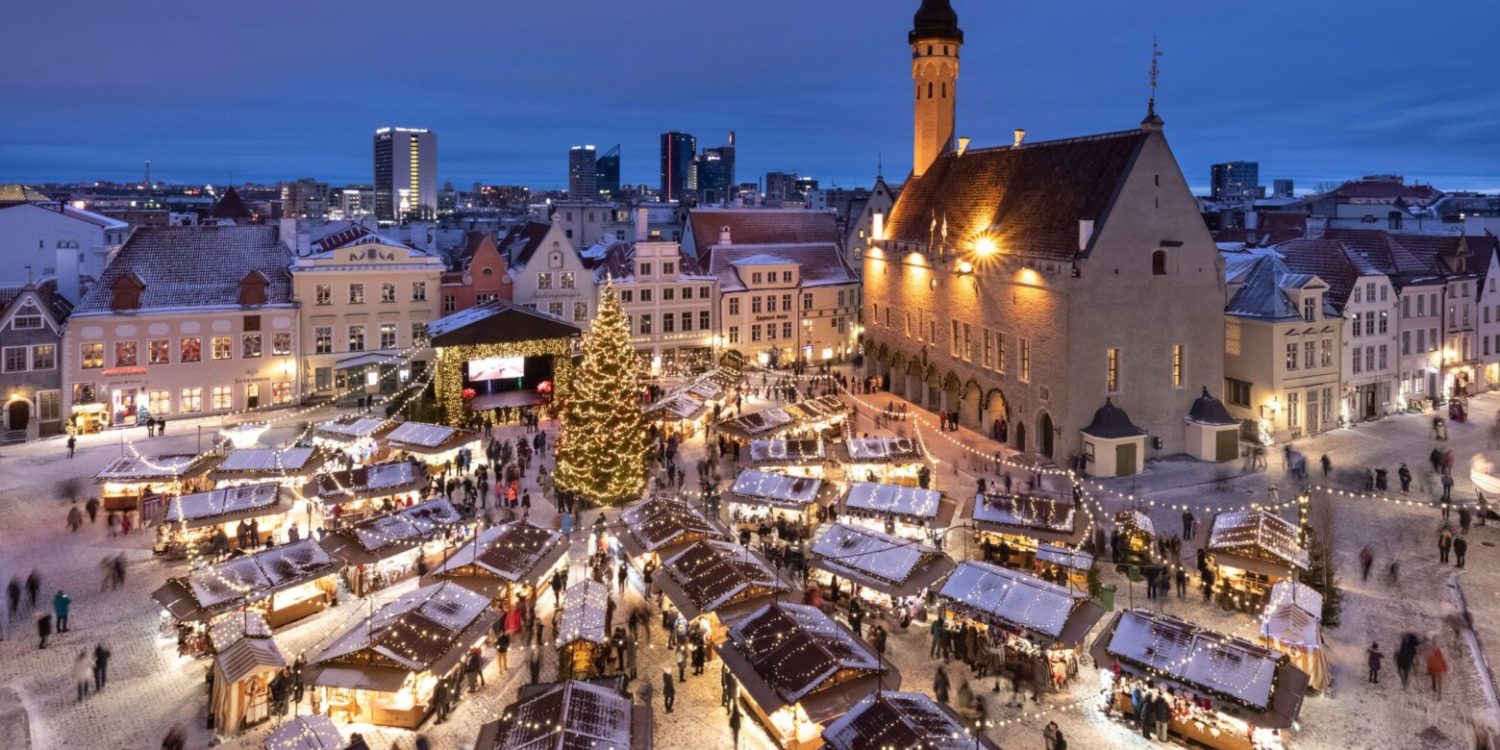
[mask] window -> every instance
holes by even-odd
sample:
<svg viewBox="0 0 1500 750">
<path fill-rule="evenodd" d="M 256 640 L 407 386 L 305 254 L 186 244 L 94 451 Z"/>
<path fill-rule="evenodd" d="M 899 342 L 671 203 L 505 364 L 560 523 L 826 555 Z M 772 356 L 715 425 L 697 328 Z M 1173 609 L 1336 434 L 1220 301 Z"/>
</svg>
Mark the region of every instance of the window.
<svg viewBox="0 0 1500 750">
<path fill-rule="evenodd" d="M 710 299 L 710 287 L 706 285 L 699 287 L 698 299 Z"/>
<path fill-rule="evenodd" d="M 1360 337 L 1362 329 L 1361 323 L 1363 318 L 1363 313 L 1357 312 L 1353 314 L 1352 319 L 1351 333 L 1352 337 Z"/>
<path fill-rule="evenodd" d="M 995 370 L 1003 375 L 1007 370 L 1006 337 L 1004 333 L 995 332 L 996 349 Z"/>
<path fill-rule="evenodd" d="M 1379 346 L 1379 369 L 1384 370 L 1388 367 L 1387 352 L 1387 345 L 1383 344 Z"/>
<path fill-rule="evenodd" d="M 1184 382 L 1184 345 L 1178 344 L 1173 346 L 1172 355 L 1172 385 L 1179 388 L 1183 386 Z"/>
<path fill-rule="evenodd" d="M 1296 392 L 1292 392 L 1288 394 L 1288 426 L 1294 428 L 1300 426 L 1300 394 Z"/>
<path fill-rule="evenodd" d="M 40 391 L 36 393 L 38 409 L 38 419 L 44 422 L 58 420 L 60 412 L 60 391 L 50 390 L 48 391 Z"/>
<path fill-rule="evenodd" d="M 950 356 L 957 358 L 960 352 L 960 324 L 956 319 L 952 319 L 950 331 Z"/>
<path fill-rule="evenodd" d="M 348 329 L 348 351 L 353 352 L 362 352 L 365 348 L 365 325 L 351 325 Z"/>
<path fill-rule="evenodd" d="M 415 281 L 411 283 L 411 297 L 412 301 L 427 301 L 427 286 L 425 281 Z"/>
<path fill-rule="evenodd" d="M 1247 382 L 1233 379 L 1226 379 L 1226 399 L 1229 404 L 1244 407 L 1249 407 L 1251 402 L 1251 384 Z"/>
<path fill-rule="evenodd" d="M 40 315 L 28 314 L 24 315 L 18 313 L 12 320 L 12 328 L 16 330 L 33 330 L 43 328 L 43 320 Z"/>
<path fill-rule="evenodd" d="M 1352 351 L 1351 368 L 1351 373 L 1358 374 L 1362 372 L 1363 352 L 1363 348 L 1359 347 L 1354 347 Z"/>
<path fill-rule="evenodd" d="M 1367 347 L 1365 353 L 1365 367 L 1366 371 L 1375 371 L 1375 347 Z"/>
<path fill-rule="evenodd" d="M 751 342 L 757 342 L 761 340 L 761 324 L 755 324 L 751 326 Z"/>
<path fill-rule="evenodd" d="M 754 314 L 758 314 L 762 312 L 762 297 L 756 296 L 751 298 L 751 312 Z M 774 298 L 772 298 L 772 311 L 774 311 Z"/>
<path fill-rule="evenodd" d="M 201 338 L 197 337 L 182 337 L 179 343 L 179 363 L 193 363 L 201 361 Z"/>
<path fill-rule="evenodd" d="M 1372 282 L 1367 282 L 1365 286 L 1365 298 L 1371 302 L 1375 301 L 1376 293 L 1375 294 L 1376 285 Z M 1358 289 L 1356 286 L 1356 303 L 1358 300 L 1357 295 Z"/>
<path fill-rule="evenodd" d="M 935 343 L 936 341 L 936 319 L 932 319 L 928 321 L 928 341 Z"/>
<path fill-rule="evenodd" d="M 273 355 L 278 356 L 285 356 L 291 354 L 291 335 L 288 331 L 281 333 L 273 333 L 272 340 L 272 345 Z"/>
<path fill-rule="evenodd" d="M 752 272 L 752 284 L 757 285 L 761 284 L 763 280 L 763 273 L 759 272 Z"/>
<path fill-rule="evenodd" d="M 1286 346 L 1286 353 L 1285 366 L 1288 371 L 1294 371 L 1298 369 L 1298 345 L 1295 343 L 1288 343 Z"/>
<path fill-rule="evenodd" d="M 324 392 L 333 389 L 332 368 L 326 367 L 314 368 L 315 391 Z"/>
<path fill-rule="evenodd" d="M 993 369 L 993 354 L 994 332 L 989 329 L 983 329 L 983 346 L 981 364 L 984 369 Z"/>
<path fill-rule="evenodd" d="M 81 367 L 84 369 L 96 369 L 103 367 L 104 353 L 104 343 L 84 343 L 81 348 Z"/>
<path fill-rule="evenodd" d="M 411 321 L 411 341 L 413 346 L 422 346 L 427 344 L 429 339 L 428 330 L 428 325 L 426 321 Z"/>
<path fill-rule="evenodd" d="M 640 319 L 639 328 L 639 333 L 643 335 L 648 335 L 652 333 L 652 316 L 649 314 L 643 314 Z"/>
<path fill-rule="evenodd" d="M 1410 303 L 1411 299 L 1410 297 L 1402 297 L 1402 317 L 1407 318 L 1411 317 L 1411 307 Z"/>
<path fill-rule="evenodd" d="M 1370 313 L 1366 315 L 1365 322 L 1365 335 L 1372 336 L 1375 334 L 1375 321 L 1376 317 L 1374 313 Z"/>
<path fill-rule="evenodd" d="M 1107 378 L 1106 380 L 1107 392 L 1116 394 L 1119 390 L 1119 370 L 1120 364 L 1118 348 L 1107 348 Z"/>
<path fill-rule="evenodd" d="M 634 294 L 632 290 L 621 290 L 619 293 L 620 301 L 627 304 L 632 303 Z"/>
<path fill-rule="evenodd" d="M 214 361 L 224 360 L 232 359 L 232 338 L 229 336 L 216 336 L 211 339 L 212 351 L 212 357 Z"/>
<path fill-rule="evenodd" d="M 1151 257 L 1152 271 L 1153 275 L 1167 275 L 1167 250 L 1159 249 L 1153 252 Z"/>
<path fill-rule="evenodd" d="M 1316 296 L 1306 296 L 1303 301 L 1303 320 L 1310 322 L 1314 321 L 1316 317 Z"/>
<path fill-rule="evenodd" d="M 153 365 L 164 364 L 170 364 L 170 341 L 167 339 L 154 339 L 148 341 L 148 362 Z"/>
<path fill-rule="evenodd" d="M 1387 291 L 1388 287 L 1382 285 L 1379 289 L 1379 301 L 1383 303 L 1387 301 Z"/>
<path fill-rule="evenodd" d="M 670 313 L 663 314 L 662 323 L 662 333 L 674 333 L 676 329 L 676 317 Z"/>
<path fill-rule="evenodd" d="M 1316 342 L 1308 341 L 1303 343 L 1304 357 L 1304 368 L 1311 369 L 1315 367 L 1316 357 Z"/>
<path fill-rule="evenodd" d="M 575 289 L 575 276 L 574 272 L 562 272 L 560 276 L 560 288 L 568 290 Z"/>
<path fill-rule="evenodd" d="M 649 276 L 652 272 L 652 264 L 648 262 L 640 263 L 640 274 L 643 276 Z M 758 284 L 760 274 L 755 274 L 755 280 Z"/>
<path fill-rule="evenodd" d="M 965 321 L 962 326 L 963 331 L 962 358 L 966 361 L 972 361 L 973 346 L 972 345 L 972 334 L 971 325 Z"/>
<path fill-rule="evenodd" d="M 728 330 L 728 337 L 729 343 L 734 344 L 739 343 L 740 339 L 739 330 L 739 326 L 730 326 Z"/>
<path fill-rule="evenodd" d="M 40 344 L 31 346 L 31 370 L 49 370 L 56 368 L 56 347 L 52 344 Z"/>
<path fill-rule="evenodd" d="M 1323 424 L 1327 425 L 1333 423 L 1333 413 L 1334 401 L 1331 388 L 1325 387 L 1322 391 L 1322 408 L 1321 412 L 1322 416 L 1321 420 Z"/>
<path fill-rule="evenodd" d="M 653 302 L 653 289 L 640 289 L 640 301 L 644 303 Z"/>
<path fill-rule="evenodd" d="M 588 318 L 588 303 L 585 301 L 575 301 L 573 308 L 573 321 L 577 322 L 586 321 Z"/>
<path fill-rule="evenodd" d="M 662 299 L 669 302 L 675 300 L 675 288 L 667 287 L 662 290 L 663 292 Z"/>
<path fill-rule="evenodd" d="M 379 348 L 383 350 L 388 350 L 396 348 L 397 344 L 397 324 L 393 323 L 380 323 L 378 328 L 379 340 Z"/>
<path fill-rule="evenodd" d="M 148 408 L 150 414 L 159 416 L 169 414 L 171 409 L 170 404 L 170 391 L 164 390 L 153 390 L 148 392 Z"/>
<path fill-rule="evenodd" d="M 804 293 L 802 298 L 804 311 L 813 309 L 813 295 L 810 293 Z M 784 298 L 783 309 L 786 310 L 790 310 L 789 300 L 789 296 Z"/>
<path fill-rule="evenodd" d="M 548 313 L 553 316 L 558 318 L 562 318 L 564 311 L 564 304 L 560 301 L 548 303 Z"/>
<path fill-rule="evenodd" d="M 211 395 L 212 399 L 211 404 L 212 409 L 217 411 L 222 410 L 228 410 L 232 408 L 233 395 L 233 389 L 229 386 L 213 386 Z"/>
<path fill-rule="evenodd" d="M 262 334 L 258 333 L 248 333 L 242 335 L 242 357 L 246 359 L 257 358 L 262 356 Z"/>
<path fill-rule="evenodd" d="M 194 413 L 202 411 L 203 405 L 203 396 L 201 387 L 193 387 L 191 388 L 183 388 L 180 392 L 179 413 Z"/>
<path fill-rule="evenodd" d="M 272 399 L 274 404 L 289 404 L 292 400 L 292 392 L 291 383 L 284 381 L 272 383 Z"/>
<path fill-rule="evenodd" d="M 333 328 L 330 326 L 319 326 L 314 328 L 314 354 L 328 354 L 333 352 Z"/>
<path fill-rule="evenodd" d="M 114 363 L 115 367 L 132 367 L 138 365 L 138 346 L 136 341 L 120 341 L 115 343 L 114 348 Z"/>
<path fill-rule="evenodd" d="M 686 332 L 693 330 L 693 316 L 691 312 L 681 312 L 681 330 Z"/>
<path fill-rule="evenodd" d="M 1019 343 L 1020 349 L 1020 355 L 1019 376 L 1022 381 L 1029 381 L 1030 377 L 1030 367 L 1031 361 L 1030 342 L 1026 339 L 1020 339 Z"/>
<path fill-rule="evenodd" d="M 1411 352 L 1411 331 L 1403 331 L 1401 334 L 1401 353 L 1408 356 Z"/>
<path fill-rule="evenodd" d="M 782 322 L 782 337 L 788 339 L 792 338 L 792 324 L 789 322 Z"/>
<path fill-rule="evenodd" d="M 670 262 L 663 262 L 662 267 L 662 273 L 665 275 L 671 275 L 675 274 L 675 264 Z"/>
<path fill-rule="evenodd" d="M 351 283 L 349 287 L 349 304 L 364 304 L 364 287 L 363 283 Z"/>
<path fill-rule="evenodd" d="M 394 283 L 381 283 L 381 303 L 392 303 L 396 302 L 396 288 Z"/>
<path fill-rule="evenodd" d="M 1356 304 L 1361 303 L 1361 287 L 1356 285 L 1353 289 L 1352 296 L 1352 302 Z M 1372 302 L 1373 300 L 1373 294 L 1372 296 Z"/>
<path fill-rule="evenodd" d="M 331 304 L 331 285 L 325 284 L 316 284 L 314 298 L 316 306 L 327 306 Z"/>
<path fill-rule="evenodd" d="M 1379 334 L 1384 335 L 1388 333 L 1388 316 L 1386 311 L 1379 312 L 1378 329 Z"/>
<path fill-rule="evenodd" d="M 782 283 L 792 283 L 792 272 L 788 270 L 782 272 Z"/>
<path fill-rule="evenodd" d="M 701 310 L 698 314 L 699 323 L 698 328 L 701 330 L 709 330 L 711 327 L 711 313 L 707 310 Z"/>
<path fill-rule="evenodd" d="M 1320 352 L 1320 366 L 1325 367 L 1332 366 L 1334 357 L 1333 352 L 1333 341 L 1330 339 L 1323 339 L 1319 342 Z"/>
<path fill-rule="evenodd" d="M 8 373 L 11 372 L 22 372 L 27 370 L 28 360 L 28 349 L 24 346 L 16 346 L 3 348 L 3 371 Z"/>
<path fill-rule="evenodd" d="M 909 339 L 912 335 L 912 320 L 910 312 L 903 313 L 904 317 L 904 324 L 905 334 Z"/>
<path fill-rule="evenodd" d="M 443 311 L 446 313 L 450 313 L 456 311 L 456 296 L 452 295 L 445 295 L 443 299 Z"/>
<path fill-rule="evenodd" d="M 737 298 L 730 298 L 728 305 L 729 313 L 731 315 L 738 315 L 740 312 L 740 299 L 736 297 Z"/>
<path fill-rule="evenodd" d="M 537 277 L 537 290 L 548 290 L 552 289 L 552 284 L 553 280 L 552 273 L 548 272 L 539 273 Z"/>
</svg>

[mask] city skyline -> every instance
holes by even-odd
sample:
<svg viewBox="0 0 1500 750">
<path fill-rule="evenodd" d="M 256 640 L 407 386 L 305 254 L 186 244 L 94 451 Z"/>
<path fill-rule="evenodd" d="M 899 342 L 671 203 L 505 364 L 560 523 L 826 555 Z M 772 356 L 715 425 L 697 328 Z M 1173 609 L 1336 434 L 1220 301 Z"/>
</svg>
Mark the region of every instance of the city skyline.
<svg viewBox="0 0 1500 750">
<path fill-rule="evenodd" d="M 724 64 L 672 67 L 650 59 L 599 68 L 563 59 L 540 68 L 529 64 L 582 23 L 631 40 L 681 23 L 683 3 L 626 9 L 591 0 L 570 0 L 559 7 L 469 7 L 470 21 L 437 31 L 404 28 L 408 52 L 442 63 L 385 71 L 373 85 L 341 60 L 357 59 L 388 16 L 376 4 L 357 16 L 324 7 L 287 26 L 276 16 L 232 17 L 228 8 L 204 7 L 182 13 L 85 3 L 65 20 L 92 49 L 89 55 L 56 55 L 45 34 L 21 34 L 8 53 L 22 72 L 0 83 L 10 114 L 0 126 L 0 179 L 30 182 L 140 179 L 147 158 L 160 180 L 188 183 L 290 180 L 310 176 L 336 183 L 369 183 L 368 132 L 385 124 L 429 128 L 445 138 L 438 179 L 463 188 L 474 182 L 555 188 L 567 185 L 566 148 L 577 143 L 622 143 L 622 183 L 656 185 L 660 133 L 681 130 L 711 146 L 739 133 L 738 176 L 744 182 L 778 170 L 817 176 L 824 185 L 869 185 L 880 162 L 887 180 L 902 181 L 910 167 L 908 118 L 889 115 L 906 109 L 911 92 L 899 82 L 910 58 L 901 33 L 912 13 L 909 1 L 830 2 L 811 8 L 777 0 L 752 6 L 717 5 L 696 19 L 735 33 L 674 35 L 681 59 L 725 60 Z M 1500 98 L 1447 49 L 1482 44 L 1482 30 L 1500 17 L 1498 8 L 1433 9 L 1422 15 L 1354 14 L 1275 1 L 1229 31 L 1254 43 L 1229 46 L 1208 30 L 1223 25 L 1222 12 L 1184 2 L 1161 2 L 1149 14 L 1100 2 L 1081 9 L 1087 24 L 1026 4 L 989 14 L 978 2 L 956 2 L 969 38 L 958 93 L 958 131 L 979 147 L 1008 144 L 1013 128 L 1026 128 L 1031 142 L 1134 127 L 1144 113 L 1151 39 L 1158 36 L 1165 53 L 1158 105 L 1190 185 L 1206 193 L 1212 162 L 1258 160 L 1264 181 L 1291 177 L 1302 190 L 1367 174 L 1395 173 L 1450 189 L 1500 189 L 1500 176 L 1482 160 L 1500 141 Z M 33 5 L 14 9 L 16 29 L 41 29 L 63 21 L 57 9 Z M 318 57 L 267 54 L 266 38 L 278 38 L 277 49 L 319 49 Z M 475 75 L 500 82 L 501 96 L 476 96 Z M 1395 53 L 1425 57 L 1422 65 L 1372 65 Z M 1262 39 L 1250 33 L 1256 28 L 1306 30 Z M 773 48 L 817 51 L 822 56 L 761 54 Z M 503 41 L 512 63 L 484 51 Z M 325 25 L 370 32 L 326 35 Z M 1382 41 L 1400 30 L 1400 50 Z M 507 36 L 510 27 L 527 27 L 528 34 Z"/>
</svg>

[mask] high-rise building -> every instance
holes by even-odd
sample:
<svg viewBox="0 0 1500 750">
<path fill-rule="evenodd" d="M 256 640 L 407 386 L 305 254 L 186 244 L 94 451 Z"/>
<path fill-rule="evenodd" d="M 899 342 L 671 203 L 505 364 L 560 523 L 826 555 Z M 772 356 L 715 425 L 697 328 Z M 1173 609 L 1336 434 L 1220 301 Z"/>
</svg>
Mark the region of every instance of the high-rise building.
<svg viewBox="0 0 1500 750">
<path fill-rule="evenodd" d="M 596 170 L 597 190 L 599 196 L 607 198 L 615 197 L 620 192 L 620 171 L 621 167 L 620 146 L 618 143 L 598 158 L 595 165 Z"/>
<path fill-rule="evenodd" d="M 374 133 L 374 165 L 375 215 L 379 221 L 401 221 L 408 218 L 427 219 L 436 218 L 438 202 L 436 174 L 437 156 L 437 135 L 426 128 L 382 127 Z"/>
<path fill-rule="evenodd" d="M 571 200 L 591 200 L 597 197 L 599 191 L 596 158 L 596 148 L 592 145 L 572 146 L 569 153 L 568 184 L 568 195 Z"/>
<path fill-rule="evenodd" d="M 1295 192 L 1293 179 L 1275 179 L 1273 182 L 1273 196 L 1279 198 L 1293 198 Z"/>
<path fill-rule="evenodd" d="M 912 51 L 912 74 L 915 84 L 913 176 L 920 177 L 939 155 L 951 149 L 954 141 L 956 82 L 959 72 L 959 49 L 963 42 L 963 33 L 958 24 L 957 15 L 947 0 L 924 0 L 914 17 L 913 29 L 907 35 Z"/>
<path fill-rule="evenodd" d="M 704 149 L 699 161 L 698 177 L 700 202 L 707 204 L 725 204 L 731 201 L 735 176 L 735 134 L 731 131 L 726 145 Z"/>
<path fill-rule="evenodd" d="M 1211 165 L 1211 197 L 1215 200 L 1241 200 L 1259 198 L 1259 162 L 1237 161 Z"/>
<path fill-rule="evenodd" d="M 289 217 L 300 218 L 323 218 L 328 211 L 330 188 L 328 183 L 318 181 L 312 178 L 303 178 L 296 181 L 283 184 L 281 188 L 282 214 Z"/>
<path fill-rule="evenodd" d="M 696 196 L 698 188 L 696 154 L 697 156 L 697 141 L 694 135 L 672 131 L 661 134 L 660 178 L 662 199 L 679 201 Z"/>
</svg>

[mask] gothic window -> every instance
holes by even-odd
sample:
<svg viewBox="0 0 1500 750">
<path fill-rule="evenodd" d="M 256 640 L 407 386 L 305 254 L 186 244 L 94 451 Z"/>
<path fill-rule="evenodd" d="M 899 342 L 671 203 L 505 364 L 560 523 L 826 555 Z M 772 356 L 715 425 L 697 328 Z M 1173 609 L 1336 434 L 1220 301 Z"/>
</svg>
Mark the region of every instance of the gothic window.
<svg viewBox="0 0 1500 750">
<path fill-rule="evenodd" d="M 1151 259 L 1153 275 L 1167 275 L 1167 251 L 1159 249 L 1153 251 Z"/>
</svg>

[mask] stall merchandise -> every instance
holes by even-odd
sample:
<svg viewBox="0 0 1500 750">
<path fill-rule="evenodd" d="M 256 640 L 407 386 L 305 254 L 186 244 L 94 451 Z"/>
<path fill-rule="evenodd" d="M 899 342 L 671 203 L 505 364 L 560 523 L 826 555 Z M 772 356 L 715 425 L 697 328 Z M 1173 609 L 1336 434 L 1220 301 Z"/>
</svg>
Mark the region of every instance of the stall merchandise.
<svg viewBox="0 0 1500 750">
<path fill-rule="evenodd" d="M 935 584 L 955 568 L 953 561 L 938 548 L 856 526 L 840 523 L 824 526 L 811 549 L 810 566 L 815 572 L 812 578 L 820 583 L 829 583 L 829 578 L 839 578 L 858 586 L 860 597 L 879 607 L 891 607 L 907 603 Z"/>
<path fill-rule="evenodd" d="M 978 542 L 992 546 L 996 561 L 1009 566 L 1029 568 L 1039 545 L 1045 543 L 1068 546 L 1075 546 L 1082 542 L 1088 529 L 1089 516 L 1081 511 L 1069 500 L 1051 495 L 986 493 L 976 496 L 972 514 Z M 1002 544 L 1007 551 L 1010 559 L 1000 559 L 999 552 Z"/>
<path fill-rule="evenodd" d="M 444 471 L 453 461 L 460 450 L 467 448 L 476 456 L 480 455 L 480 439 L 477 433 L 453 427 L 416 422 L 404 422 L 386 436 L 385 441 L 392 450 L 410 454 L 436 472 Z"/>
<path fill-rule="evenodd" d="M 1256 613 L 1263 608 L 1273 585 L 1309 568 L 1308 552 L 1300 545 L 1298 527 L 1267 509 L 1220 512 L 1213 519 L 1206 548 L 1209 560 L 1217 572 L 1215 586 L 1224 604 Z"/>
<path fill-rule="evenodd" d="M 1323 597 L 1320 593 L 1303 584 L 1288 580 L 1279 582 L 1272 587 L 1268 604 L 1261 620 L 1261 640 L 1267 645 L 1287 655 L 1294 665 L 1310 676 L 1310 689 L 1317 691 L 1326 690 L 1330 682 L 1322 624 Z"/>
<path fill-rule="evenodd" d="M 375 458 L 380 451 L 379 441 L 397 426 L 394 422 L 386 418 L 356 415 L 348 415 L 318 425 L 313 432 L 311 442 L 315 445 L 342 452 L 354 459 L 356 463 L 366 463 Z"/>
<path fill-rule="evenodd" d="M 1159 613 L 1132 608 L 1116 615 L 1091 646 L 1091 653 L 1100 668 L 1115 670 L 1107 710 L 1124 715 L 1132 714 L 1131 693 L 1167 690 L 1171 704 L 1170 732 L 1188 741 L 1219 750 L 1277 750 L 1285 746 L 1287 731 L 1294 728 L 1310 679 L 1284 655 L 1251 642 L 1209 630 Z"/>
<path fill-rule="evenodd" d="M 517 521 L 487 528 L 452 553 L 427 575 L 430 581 L 450 580 L 489 598 L 494 603 L 510 606 L 520 595 L 530 596 L 538 589 L 545 586 L 555 572 L 568 569 L 568 546 L 566 538 L 558 531 L 542 528 L 527 521 Z"/>
<path fill-rule="evenodd" d="M 275 728 L 270 732 L 265 741 L 264 750 L 344 750 L 346 742 L 337 728 L 328 717 L 318 714 L 303 716 L 297 716 Z"/>
<path fill-rule="evenodd" d="M 1078 590 L 1089 592 L 1089 574 L 1094 569 L 1095 561 L 1094 556 L 1085 551 L 1043 543 L 1038 545 L 1033 562 L 1033 570 L 1039 577 L 1060 584 L 1064 583 Z"/>
<path fill-rule="evenodd" d="M 1156 543 L 1156 533 L 1154 525 L 1149 516 L 1137 510 L 1124 510 L 1115 515 L 1115 527 L 1120 539 L 1120 558 L 1114 562 L 1127 564 L 1142 565 L 1148 564 L 1153 560 Z"/>
<path fill-rule="evenodd" d="M 1105 615 L 1105 610 L 1082 592 L 1072 590 L 1011 569 L 978 561 L 960 563 L 938 593 L 946 616 L 977 628 L 988 649 L 1003 650 L 999 655 L 1006 664 L 1025 664 L 1028 660 L 1043 659 L 1050 674 L 1053 688 L 1063 684 L 1076 674 L 1078 660 L 1087 632 Z"/>
<path fill-rule="evenodd" d="M 354 596 L 362 597 L 417 575 L 420 560 L 429 565 L 441 563 L 465 538 L 464 519 L 447 499 L 440 497 L 387 514 L 375 516 L 351 525 L 341 527 L 324 536 L 319 543 L 327 552 L 344 563 L 343 576 Z"/>
<path fill-rule="evenodd" d="M 718 653 L 742 689 L 741 699 L 778 745 L 789 750 L 811 750 L 822 745 L 823 729 L 879 686 L 890 691 L 900 689 L 901 675 L 855 635 L 816 607 L 780 602 L 768 604 L 730 628 L 727 640 L 716 647 Z"/>
<path fill-rule="evenodd" d="M 143 521 L 154 521 L 164 509 L 166 497 L 211 487 L 204 477 L 218 461 L 217 457 L 210 455 L 172 454 L 137 457 L 124 456 L 114 459 L 96 475 L 95 482 L 101 486 L 101 503 L 105 511 L 139 511 Z"/>
<path fill-rule="evenodd" d="M 398 461 L 371 465 L 324 473 L 317 478 L 316 521 L 321 528 L 329 529 L 355 522 L 381 512 L 387 501 L 395 508 L 420 499 L 428 484 L 426 465 L 413 461 Z"/>
<path fill-rule="evenodd" d="M 729 499 L 729 511 L 736 525 L 753 527 L 763 520 L 772 521 L 779 517 L 811 525 L 816 524 L 818 505 L 831 498 L 825 496 L 823 480 L 755 470 L 744 470 L 737 477 L 730 490 Z"/>
<path fill-rule="evenodd" d="M 725 533 L 719 526 L 708 519 L 700 506 L 667 496 L 654 496 L 630 506 L 621 512 L 619 520 L 626 528 L 618 537 L 622 546 L 638 568 L 653 560 L 660 567 L 659 556 L 664 552 L 674 552 L 687 544 L 708 539 L 725 539 Z"/>
<path fill-rule="evenodd" d="M 635 705 L 623 684 L 602 684 L 577 680 L 567 680 L 549 684 L 524 687 L 517 701 L 506 708 L 499 719 L 481 726 L 474 750 L 650 750 L 652 746 L 652 718 L 650 705 Z"/>
<path fill-rule="evenodd" d="M 298 497 L 294 491 L 274 482 L 238 486 L 179 496 L 168 501 L 163 522 L 158 528 L 154 551 L 171 559 L 212 554 L 214 537 L 222 532 L 226 549 L 240 549 L 241 527 L 254 519 L 256 536 L 252 543 L 256 548 L 268 540 L 284 536 L 277 533 L 288 523 L 288 517 Z"/>
<path fill-rule="evenodd" d="M 845 714 L 829 724 L 823 733 L 822 739 L 831 750 L 871 750 L 876 748 L 898 750 L 1000 750 L 1000 746 L 981 732 L 976 732 L 966 720 L 960 717 L 949 707 L 920 692 L 899 692 L 884 690 L 867 695 Z"/>
<path fill-rule="evenodd" d="M 683 615 L 690 619 L 709 615 L 711 633 L 720 624 L 753 609 L 767 598 L 789 589 L 763 557 L 748 548 L 727 541 L 708 539 L 692 543 L 664 561 L 657 582 L 664 594 Z"/>
<path fill-rule="evenodd" d="M 598 676 L 599 653 L 607 647 L 609 635 L 605 627 L 609 596 L 608 586 L 592 579 L 570 584 L 564 592 L 561 604 L 561 620 L 557 629 L 558 679 L 587 679 Z"/>
<path fill-rule="evenodd" d="M 287 486 L 301 489 L 327 462 L 332 455 L 325 449 L 310 447 L 292 447 L 276 449 L 258 448 L 232 450 L 208 475 L 220 487 L 252 484 L 271 481 L 283 483 Z"/>
<path fill-rule="evenodd" d="M 215 730 L 221 734 L 236 734 L 271 717 L 269 684 L 276 674 L 286 667 L 288 662 L 271 637 L 242 637 L 226 645 L 214 654 L 209 714 L 213 718 Z"/>
<path fill-rule="evenodd" d="M 924 540 L 939 543 L 942 535 L 951 524 L 958 506 L 935 490 L 926 490 L 911 486 L 856 481 L 850 483 L 843 504 L 843 520 L 873 528 L 907 538 Z"/>
<path fill-rule="evenodd" d="M 459 691 L 458 679 L 467 652 L 480 645 L 497 617 L 486 598 L 449 581 L 419 588 L 379 607 L 363 621 L 352 626 L 308 662 L 303 682 L 318 693 L 323 710 L 331 718 L 415 730 L 435 708 L 432 700 L 439 681 L 449 681 L 448 696 L 455 696 Z"/>
</svg>

